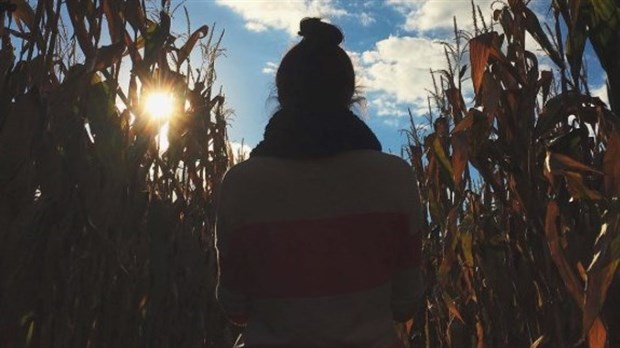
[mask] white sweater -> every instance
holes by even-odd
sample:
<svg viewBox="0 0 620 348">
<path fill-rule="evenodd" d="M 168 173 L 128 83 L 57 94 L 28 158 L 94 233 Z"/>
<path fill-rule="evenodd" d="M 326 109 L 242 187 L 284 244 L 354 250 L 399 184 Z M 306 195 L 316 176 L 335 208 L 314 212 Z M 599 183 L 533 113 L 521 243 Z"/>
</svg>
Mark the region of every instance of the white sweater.
<svg viewBox="0 0 620 348">
<path fill-rule="evenodd" d="M 218 204 L 217 241 L 220 276 L 218 287 L 218 299 L 231 321 L 246 326 L 246 347 L 399 347 L 392 320 L 407 321 L 420 304 L 423 288 L 419 272 L 421 248 L 420 231 L 423 225 L 419 196 L 415 178 L 410 166 L 398 157 L 370 150 L 356 150 L 314 160 L 295 160 L 264 157 L 254 157 L 230 169 L 224 179 Z"/>
</svg>

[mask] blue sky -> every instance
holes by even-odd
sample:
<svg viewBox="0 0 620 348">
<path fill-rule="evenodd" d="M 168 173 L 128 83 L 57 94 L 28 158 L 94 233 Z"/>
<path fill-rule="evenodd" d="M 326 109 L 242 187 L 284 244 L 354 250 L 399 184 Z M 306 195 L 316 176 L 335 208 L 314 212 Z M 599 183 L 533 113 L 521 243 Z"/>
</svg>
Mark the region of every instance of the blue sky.
<svg viewBox="0 0 620 348">
<path fill-rule="evenodd" d="M 460 28 L 472 29 L 470 0 L 293 0 L 189 0 L 184 2 L 173 1 L 173 7 L 180 3 L 187 8 L 193 28 L 216 23 L 216 30 L 225 29 L 223 44 L 227 54 L 217 61 L 218 85 L 222 85 L 228 105 L 234 112 L 229 131 L 231 141 L 253 147 L 262 139 L 263 129 L 277 105 L 274 99 L 274 72 L 283 54 L 299 40 L 296 34 L 300 18 L 308 16 L 319 16 L 339 26 L 346 36 L 343 46 L 352 58 L 366 104 L 365 108 L 359 112 L 380 139 L 385 150 L 398 155 L 405 140 L 399 130 L 408 127 L 407 107 L 411 109 L 416 117 L 422 117 L 426 109 L 426 90 L 433 87 L 429 69 L 445 68 L 443 49 L 438 41 L 452 39 L 452 18 L 456 15 Z M 604 78 L 594 59 L 590 59 L 590 77 L 593 93 L 604 97 Z M 543 20 L 548 16 L 549 0 L 533 0 L 530 5 Z M 502 5 L 486 0 L 478 0 L 487 24 L 491 23 L 492 9 Z M 177 30 L 184 33 L 185 22 L 182 9 L 174 14 L 174 24 L 183 26 Z M 529 49 L 540 55 L 544 54 L 533 40 L 528 40 Z M 541 65 L 551 67 L 549 61 L 542 59 Z M 464 86 L 467 95 L 471 88 L 467 82 Z"/>
</svg>

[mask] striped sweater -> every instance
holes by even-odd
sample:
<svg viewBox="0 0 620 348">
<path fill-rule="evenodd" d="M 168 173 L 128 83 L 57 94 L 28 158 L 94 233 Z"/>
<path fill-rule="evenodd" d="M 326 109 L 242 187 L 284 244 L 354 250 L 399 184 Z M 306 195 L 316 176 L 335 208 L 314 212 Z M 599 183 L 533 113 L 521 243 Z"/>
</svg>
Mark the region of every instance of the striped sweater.
<svg viewBox="0 0 620 348">
<path fill-rule="evenodd" d="M 419 272 L 422 217 L 418 192 L 413 173 L 407 163 L 398 157 L 369 150 L 355 150 L 316 160 L 294 160 L 263 157 L 254 157 L 231 168 L 225 177 L 221 188 L 216 229 L 219 267 L 218 300 L 230 320 L 245 327 L 246 347 L 340 347 L 378 348 L 399 347 L 392 320 L 407 321 L 420 304 L 423 289 Z"/>
</svg>

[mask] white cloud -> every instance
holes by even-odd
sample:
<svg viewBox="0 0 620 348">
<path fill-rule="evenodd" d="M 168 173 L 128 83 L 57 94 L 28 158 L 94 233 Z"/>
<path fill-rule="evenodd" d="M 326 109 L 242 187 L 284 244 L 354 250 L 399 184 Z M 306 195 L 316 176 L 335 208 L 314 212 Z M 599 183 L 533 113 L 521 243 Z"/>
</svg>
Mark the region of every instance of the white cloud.
<svg viewBox="0 0 620 348">
<path fill-rule="evenodd" d="M 407 108 L 411 108 L 415 115 L 423 115 L 426 111 L 428 91 L 433 85 L 430 70 L 445 68 L 446 64 L 443 48 L 439 43 L 429 39 L 405 36 L 401 37 L 391 36 L 383 40 L 378 41 L 373 49 L 361 52 L 347 52 L 351 58 L 357 75 L 356 85 L 361 87 L 361 92 L 367 96 L 369 108 L 374 111 L 377 116 L 407 116 Z"/>
<path fill-rule="evenodd" d="M 376 22 L 376 19 L 370 14 L 366 12 L 363 12 L 358 15 L 361 24 L 366 27 Z"/>
<path fill-rule="evenodd" d="M 603 84 L 590 90 L 590 94 L 594 97 L 599 97 L 602 101 L 608 105 L 609 105 L 609 101 L 607 91 L 607 87 L 606 83 L 603 83 Z"/>
<path fill-rule="evenodd" d="M 446 64 L 442 46 L 429 39 L 410 37 L 397 37 L 391 36 L 386 39 L 377 42 L 374 49 L 361 53 L 360 58 L 361 71 L 358 70 L 358 74 L 362 75 L 360 79 L 369 92 L 384 92 L 390 95 L 396 103 L 423 103 L 426 99 L 427 89 L 432 87 L 432 80 L 429 69 L 442 69 Z"/>
<path fill-rule="evenodd" d="M 285 30 L 292 36 L 296 36 L 299 29 L 299 22 L 302 18 L 307 17 L 337 18 L 348 14 L 345 10 L 336 6 L 332 0 L 309 0 L 287 1 L 263 1 L 241 0 L 215 0 L 218 4 L 229 8 L 243 17 L 246 23 L 245 25 L 248 30 L 259 32 L 269 29 Z"/>
<path fill-rule="evenodd" d="M 436 29 L 449 29 L 453 28 L 453 18 L 457 16 L 457 22 L 460 28 L 469 28 L 473 27 L 472 7 L 470 1 L 422 0 L 388 0 L 388 3 L 405 15 L 405 22 L 402 28 L 409 31 L 428 31 Z M 490 8 L 493 0 L 477 0 L 474 4 L 480 7 L 487 25 L 490 25 Z M 483 26 L 480 21 L 479 26 Z"/>
<path fill-rule="evenodd" d="M 237 163 L 244 160 L 248 158 L 251 151 L 252 151 L 252 147 L 249 146 L 241 141 L 242 142 L 231 141 L 229 144 L 231 148 L 233 156 L 234 156 L 234 162 Z"/>
<path fill-rule="evenodd" d="M 377 116 L 403 116 L 407 115 L 406 106 L 403 105 L 397 102 L 393 97 L 388 94 L 383 93 L 377 97 L 370 100 L 370 107 L 375 109 Z"/>
<path fill-rule="evenodd" d="M 273 75 L 275 74 L 278 68 L 278 64 L 273 62 L 269 62 L 271 61 L 267 62 L 266 63 L 262 70 L 262 73 L 266 74 Z"/>
<path fill-rule="evenodd" d="M 249 21 L 251 22 L 247 22 L 245 26 L 248 30 L 256 32 L 262 32 L 267 30 L 268 28 L 265 24 L 258 22 Z"/>
<path fill-rule="evenodd" d="M 364 64 L 362 62 L 360 53 L 352 51 L 345 51 L 349 56 L 352 62 L 356 76 L 356 82 L 355 84 L 359 90 L 358 92 L 365 93 L 368 91 L 369 83 L 366 79 L 366 74 L 364 74 L 365 68 Z"/>
<path fill-rule="evenodd" d="M 396 118 L 385 118 L 383 121 L 383 123 L 391 127 L 397 128 L 401 128 L 402 126 L 400 122 L 400 119 Z"/>
</svg>

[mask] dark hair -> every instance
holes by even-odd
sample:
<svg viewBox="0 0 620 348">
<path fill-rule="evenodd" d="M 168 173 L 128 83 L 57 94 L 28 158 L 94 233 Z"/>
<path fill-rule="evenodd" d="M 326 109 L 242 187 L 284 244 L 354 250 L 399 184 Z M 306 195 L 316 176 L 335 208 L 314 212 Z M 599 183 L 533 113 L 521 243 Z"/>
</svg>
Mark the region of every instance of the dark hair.
<svg viewBox="0 0 620 348">
<path fill-rule="evenodd" d="M 343 39 L 343 33 L 333 25 L 323 22 L 318 18 L 304 18 L 300 23 L 300 30 L 298 34 L 304 39 L 287 52 L 281 62 L 276 75 L 276 84 L 279 104 L 282 109 L 329 109 L 348 108 L 352 103 L 355 90 L 355 77 L 352 63 L 348 55 L 339 45 Z"/>
</svg>

